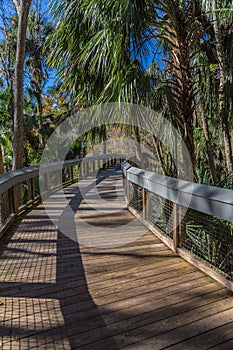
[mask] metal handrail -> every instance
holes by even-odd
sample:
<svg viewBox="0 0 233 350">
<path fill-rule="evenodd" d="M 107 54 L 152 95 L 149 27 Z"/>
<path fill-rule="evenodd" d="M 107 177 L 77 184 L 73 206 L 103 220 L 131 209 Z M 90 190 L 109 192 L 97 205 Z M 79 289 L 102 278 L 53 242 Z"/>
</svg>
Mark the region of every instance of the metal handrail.
<svg viewBox="0 0 233 350">
<path fill-rule="evenodd" d="M 182 206 L 191 208 L 201 212 L 224 220 L 233 222 L 233 191 L 217 187 L 194 183 L 191 182 L 173 178 L 141 169 L 131 166 L 128 162 L 124 162 L 122 165 L 123 172 L 127 180 L 150 191 L 151 192 Z"/>
<path fill-rule="evenodd" d="M 125 161 L 122 165 L 125 195 L 128 209 L 134 215 L 149 229 L 153 232 L 170 248 L 185 259 L 233 291 L 233 191 L 228 189 L 194 183 L 169 177 L 134 167 Z"/>
</svg>

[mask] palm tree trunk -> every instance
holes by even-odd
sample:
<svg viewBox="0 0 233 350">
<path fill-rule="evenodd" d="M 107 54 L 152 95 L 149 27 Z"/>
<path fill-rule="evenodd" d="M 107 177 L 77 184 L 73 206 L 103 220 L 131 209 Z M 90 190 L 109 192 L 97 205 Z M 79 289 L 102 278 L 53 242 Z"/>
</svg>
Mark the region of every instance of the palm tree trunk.
<svg viewBox="0 0 233 350">
<path fill-rule="evenodd" d="M 43 115 L 43 108 L 41 95 L 39 92 L 36 96 L 37 114 L 38 112 L 39 120 L 39 127 L 41 132 L 40 141 L 41 145 L 44 150 L 45 146 L 45 137 L 44 132 Z"/>
<path fill-rule="evenodd" d="M 191 107 L 189 113 L 185 107 L 185 113 L 182 119 L 184 120 L 183 133 L 183 140 L 185 147 L 186 145 L 186 150 L 184 146 L 183 149 L 183 168 L 184 174 L 186 179 L 191 179 L 194 177 L 195 181 L 197 179 L 196 172 L 196 155 L 193 136 L 193 112 Z M 182 112 L 181 110 L 181 114 L 182 116 Z"/>
<path fill-rule="evenodd" d="M 203 111 L 202 110 L 201 114 L 203 129 L 205 138 L 207 154 L 208 158 L 210 171 L 213 182 L 213 184 L 216 184 L 218 179 L 217 180 L 217 176 L 214 161 L 212 147 L 210 139 L 209 127 Z"/>
<path fill-rule="evenodd" d="M 141 147 L 141 142 L 140 131 L 138 127 L 136 126 L 133 127 L 134 133 L 134 134 L 136 141 L 136 148 L 135 152 L 136 158 L 140 165 L 141 163 L 143 168 L 142 160 Z"/>
<path fill-rule="evenodd" d="M 226 166 L 228 173 L 233 172 L 233 160 L 231 142 L 231 138 L 227 112 L 225 107 L 224 98 L 225 75 L 226 75 L 225 67 L 225 63 L 222 45 L 222 41 L 218 18 L 217 19 L 216 11 L 217 9 L 216 0 L 212 0 L 213 21 L 213 25 L 216 43 L 216 52 L 219 64 L 220 81 L 219 82 L 219 102 L 220 116 L 222 127 L 225 151 L 226 162 Z"/>
<path fill-rule="evenodd" d="M 161 167 L 163 171 L 166 176 L 171 176 L 174 174 L 171 174 L 167 168 L 166 161 L 165 163 L 165 158 L 162 153 L 160 142 L 153 134 L 152 136 L 153 143 L 159 162 Z"/>
</svg>

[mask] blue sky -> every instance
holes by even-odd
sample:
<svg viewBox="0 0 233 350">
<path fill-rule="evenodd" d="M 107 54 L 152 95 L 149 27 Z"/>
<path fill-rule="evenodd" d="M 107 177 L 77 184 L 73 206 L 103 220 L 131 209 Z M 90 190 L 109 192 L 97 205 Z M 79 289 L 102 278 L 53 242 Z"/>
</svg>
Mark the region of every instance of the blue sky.
<svg viewBox="0 0 233 350">
<path fill-rule="evenodd" d="M 11 15 L 14 11 L 14 8 L 12 0 L 9 1 L 5 0 L 3 2 L 3 6 L 2 10 L 0 7 L 0 14 L 2 15 L 2 11 L 3 13 L 3 15 L 7 17 L 9 19 Z M 41 2 L 41 6 L 42 14 L 43 14 L 50 17 L 49 10 L 49 5 L 48 7 L 49 0 L 33 0 L 32 3 L 32 5 L 40 4 Z M 49 79 L 47 84 L 46 85 L 46 89 L 51 87 L 54 86 L 56 79 L 56 71 L 54 70 L 49 72 Z M 0 40 L 4 39 L 3 38 L 3 36 L 2 31 L 4 27 L 2 17 L 0 15 L 0 29 L 1 27 L 0 34 Z"/>
<path fill-rule="evenodd" d="M 48 12 L 49 4 L 50 1 L 48 0 L 42 0 L 42 9 L 44 12 Z"/>
<path fill-rule="evenodd" d="M 144 45 L 146 49 L 144 53 L 144 57 L 141 61 L 142 67 L 145 69 L 149 66 L 154 59 L 154 50 L 156 46 L 156 42 L 149 44 Z M 46 17 L 50 17 L 51 15 L 49 12 L 49 5 L 51 2 L 51 0 L 33 0 L 33 4 L 41 4 L 41 8 L 42 12 Z M 46 83 L 46 88 L 48 88 L 52 86 L 54 86 L 56 78 L 56 72 L 54 69 L 50 74 L 49 73 L 50 77 L 47 84 Z M 6 13 L 11 13 L 9 12 L 13 10 L 12 4 L 12 0 L 9 1 L 5 0 L 6 8 Z M 156 60 L 160 59 L 161 61 L 161 54 L 157 54 L 156 56 Z M 2 19 L 0 16 L 0 25 L 2 28 L 3 22 L 2 24 Z M 2 39 L 1 30 L 0 32 L 0 40 Z M 137 58 L 139 59 L 139 55 Z M 162 62 L 161 65 L 162 67 Z"/>
</svg>

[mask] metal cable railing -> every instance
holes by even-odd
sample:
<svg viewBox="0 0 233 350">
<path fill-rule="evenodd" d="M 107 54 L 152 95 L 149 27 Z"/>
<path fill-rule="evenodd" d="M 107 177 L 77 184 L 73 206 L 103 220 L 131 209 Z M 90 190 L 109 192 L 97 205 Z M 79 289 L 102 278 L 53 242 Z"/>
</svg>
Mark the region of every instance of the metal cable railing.
<svg viewBox="0 0 233 350">
<path fill-rule="evenodd" d="M 154 224 L 171 238 L 172 238 L 173 224 L 173 216 L 172 218 L 173 213 L 172 211 L 173 209 L 172 202 L 168 200 L 164 199 L 164 198 L 149 191 L 148 190 L 147 197 L 147 202 L 146 221 L 153 225 Z"/>
<path fill-rule="evenodd" d="M 207 215 L 195 210 L 189 209 L 186 214 L 185 219 L 185 230 L 180 226 L 180 247 L 181 247 L 187 250 L 210 265 L 217 271 L 221 271 L 231 280 L 233 280 L 233 224 L 227 221 L 221 220 L 213 216 Z"/>
<path fill-rule="evenodd" d="M 122 165 L 125 193 L 128 209 L 142 221 L 145 225 L 159 236 L 169 247 L 192 263 L 197 266 L 228 287 L 233 291 L 233 191 L 210 186 L 196 184 L 181 180 L 171 178 L 133 167 L 125 161 Z"/>
</svg>

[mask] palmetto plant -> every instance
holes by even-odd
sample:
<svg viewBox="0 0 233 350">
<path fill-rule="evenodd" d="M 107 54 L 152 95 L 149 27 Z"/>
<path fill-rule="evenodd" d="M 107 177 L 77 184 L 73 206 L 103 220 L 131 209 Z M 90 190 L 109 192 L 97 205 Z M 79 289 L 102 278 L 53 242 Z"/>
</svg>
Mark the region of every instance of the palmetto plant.
<svg viewBox="0 0 233 350">
<path fill-rule="evenodd" d="M 55 15 L 59 17 L 56 33 L 53 37 L 54 45 L 52 64 L 60 69 L 61 78 L 64 79 L 64 85 L 70 90 L 74 97 L 82 100 L 85 105 L 89 105 L 97 102 L 116 101 L 123 101 L 130 102 L 135 101 L 137 76 L 142 74 L 140 66 L 134 58 L 140 45 L 149 35 L 149 28 L 147 23 L 151 18 L 154 1 L 146 0 L 141 1 L 137 0 L 118 1 L 108 0 L 109 1 L 95 0 L 90 1 L 84 0 L 80 1 L 74 0 L 72 1 L 55 2 L 53 7 Z"/>
<path fill-rule="evenodd" d="M 187 217 L 186 226 L 186 230 L 187 240 L 186 244 L 189 250 L 194 254 L 198 256 L 214 266 L 225 272 L 229 272 L 230 267 L 229 264 L 233 255 L 233 237 L 232 232 L 233 228 L 232 223 L 226 223 L 219 219 L 203 215 L 200 213 L 194 212 Z"/>
</svg>

